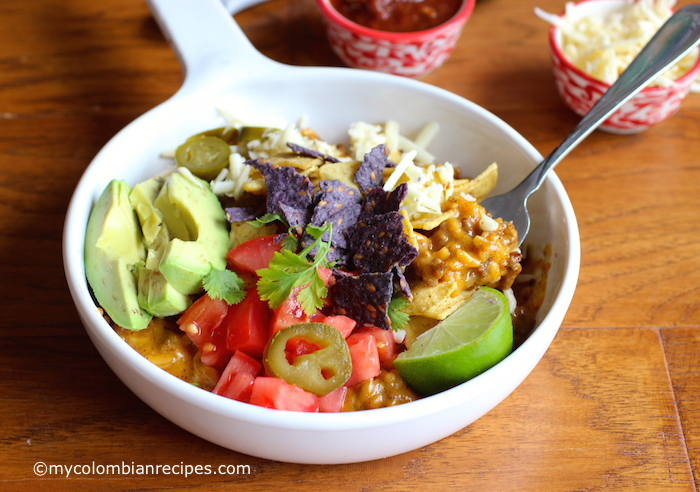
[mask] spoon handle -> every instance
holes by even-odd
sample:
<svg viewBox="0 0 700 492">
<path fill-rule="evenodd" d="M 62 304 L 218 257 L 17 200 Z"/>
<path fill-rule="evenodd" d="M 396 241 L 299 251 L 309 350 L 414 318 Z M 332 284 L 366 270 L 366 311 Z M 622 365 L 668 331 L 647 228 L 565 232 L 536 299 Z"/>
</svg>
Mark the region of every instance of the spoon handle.
<svg viewBox="0 0 700 492">
<path fill-rule="evenodd" d="M 659 30 L 612 86 L 608 89 L 571 132 L 516 188 L 520 188 L 526 198 L 540 187 L 549 170 L 556 165 L 587 136 L 611 115 L 615 111 L 633 96 L 674 64 L 700 43 L 700 5 L 694 4 L 679 9 Z"/>
</svg>

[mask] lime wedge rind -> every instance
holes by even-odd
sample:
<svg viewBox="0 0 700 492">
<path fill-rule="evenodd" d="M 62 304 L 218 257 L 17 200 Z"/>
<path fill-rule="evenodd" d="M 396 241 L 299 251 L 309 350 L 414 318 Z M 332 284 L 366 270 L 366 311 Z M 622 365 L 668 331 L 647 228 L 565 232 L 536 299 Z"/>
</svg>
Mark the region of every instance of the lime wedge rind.
<svg viewBox="0 0 700 492">
<path fill-rule="evenodd" d="M 500 291 L 482 286 L 458 310 L 416 339 L 410 349 L 400 354 L 395 361 L 395 366 L 406 382 L 419 392 L 425 395 L 434 394 L 462 383 L 480 374 L 499 362 L 512 351 L 512 324 L 505 297 Z"/>
</svg>

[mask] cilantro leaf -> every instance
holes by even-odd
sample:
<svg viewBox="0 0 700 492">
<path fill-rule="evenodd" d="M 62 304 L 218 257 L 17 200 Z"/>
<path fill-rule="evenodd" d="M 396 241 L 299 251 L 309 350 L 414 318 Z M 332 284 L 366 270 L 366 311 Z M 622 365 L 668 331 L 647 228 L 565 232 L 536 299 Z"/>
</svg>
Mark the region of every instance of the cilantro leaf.
<svg viewBox="0 0 700 492">
<path fill-rule="evenodd" d="M 228 305 L 233 305 L 237 304 L 243 300 L 246 294 L 244 290 L 244 282 L 237 274 L 229 270 L 217 270 L 212 268 L 208 274 L 203 278 L 202 285 L 211 298 L 224 300 Z"/>
<path fill-rule="evenodd" d="M 408 306 L 409 302 L 407 299 L 401 296 L 396 296 L 389 302 L 387 313 L 391 322 L 391 326 L 393 330 L 398 330 L 403 328 L 408 323 L 410 316 L 400 310 Z"/>
<path fill-rule="evenodd" d="M 278 221 L 282 222 L 287 228 L 288 226 L 282 215 L 270 213 L 267 213 L 262 216 L 249 221 L 248 222 L 249 225 L 255 228 L 259 228 L 265 225 L 273 222 Z"/>
<path fill-rule="evenodd" d="M 328 290 L 323 280 L 320 276 L 317 269 L 314 269 L 310 271 L 311 273 L 311 278 L 307 288 L 300 290 L 297 297 L 305 313 L 311 313 L 312 314 L 323 307 L 323 299 L 328 295 Z"/>
<path fill-rule="evenodd" d="M 295 288 L 298 290 L 297 297 L 305 313 L 310 316 L 323 306 L 323 299 L 328 295 L 328 290 L 323 280 L 318 273 L 318 268 L 327 264 L 325 260 L 330 247 L 330 239 L 326 243 L 321 239 L 326 232 L 332 235 L 332 224 L 330 223 L 322 228 L 311 226 L 307 226 L 307 231 L 316 240 L 298 254 L 285 248 L 282 252 L 275 252 L 267 268 L 256 271 L 259 278 L 257 285 L 261 299 L 266 300 L 272 309 L 279 307 L 292 293 Z M 307 261 L 307 254 L 317 247 L 317 253 L 313 262 Z"/>
<path fill-rule="evenodd" d="M 298 249 L 299 241 L 295 235 L 291 233 L 289 233 L 282 239 L 281 243 L 284 250 L 296 251 Z"/>
</svg>

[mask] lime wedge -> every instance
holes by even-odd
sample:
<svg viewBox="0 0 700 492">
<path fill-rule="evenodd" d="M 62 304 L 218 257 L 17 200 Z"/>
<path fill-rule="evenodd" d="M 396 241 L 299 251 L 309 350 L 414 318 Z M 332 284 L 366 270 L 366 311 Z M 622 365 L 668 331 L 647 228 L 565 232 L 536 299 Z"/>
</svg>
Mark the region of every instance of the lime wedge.
<svg viewBox="0 0 700 492">
<path fill-rule="evenodd" d="M 424 395 L 434 394 L 462 383 L 482 373 L 502 360 L 512 351 L 513 341 L 513 328 L 506 298 L 500 291 L 486 287 L 480 287 L 469 299 L 447 318 L 418 337 L 409 349 L 398 355 L 394 362 L 395 367 L 404 380 L 415 390 Z"/>
</svg>

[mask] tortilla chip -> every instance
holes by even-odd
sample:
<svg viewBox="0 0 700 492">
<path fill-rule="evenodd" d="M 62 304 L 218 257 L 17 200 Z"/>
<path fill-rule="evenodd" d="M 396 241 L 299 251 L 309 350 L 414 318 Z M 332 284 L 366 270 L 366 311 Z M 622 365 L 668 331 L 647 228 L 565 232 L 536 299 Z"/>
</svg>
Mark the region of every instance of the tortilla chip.
<svg viewBox="0 0 700 492">
<path fill-rule="evenodd" d="M 455 217 L 458 213 L 454 210 L 449 210 L 440 214 L 433 214 L 423 213 L 411 220 L 413 228 L 426 231 L 430 231 L 436 228 L 447 219 Z"/>
<path fill-rule="evenodd" d="M 312 167 L 302 170 L 298 170 L 299 174 L 309 177 L 312 181 L 313 182 L 314 180 L 318 181 L 318 174 L 319 166 L 312 166 Z M 316 183 L 313 184 L 316 185 Z"/>
<path fill-rule="evenodd" d="M 474 179 L 454 179 L 454 194 L 457 195 L 464 193 L 471 195 L 478 200 L 482 199 L 489 195 L 496 185 L 498 174 L 498 167 L 496 163 L 492 163 L 491 165 Z"/>
<path fill-rule="evenodd" d="M 430 286 L 421 281 L 410 285 L 413 295 L 413 301 L 402 311 L 412 316 L 417 315 L 439 320 L 445 319 L 450 314 L 455 311 L 458 307 L 472 295 L 473 290 L 468 290 L 457 292 L 460 287 L 453 282 L 441 282 L 434 286 Z"/>
<path fill-rule="evenodd" d="M 289 166 L 301 171 L 309 169 L 313 167 L 317 167 L 323 162 L 323 158 L 302 156 L 291 152 L 287 153 L 277 154 L 265 160 L 279 166 Z"/>
<path fill-rule="evenodd" d="M 256 228 L 251 225 L 247 222 L 233 222 L 231 225 L 230 237 L 231 243 L 231 247 L 233 248 L 249 240 L 260 237 L 272 235 L 277 233 L 277 226 L 273 223 Z"/>
<path fill-rule="evenodd" d="M 322 180 L 338 180 L 348 186 L 358 189 L 357 185 L 355 183 L 353 178 L 359 167 L 360 163 L 356 161 L 347 161 L 349 162 L 333 163 L 327 163 L 324 165 L 319 167 L 318 172 L 319 178 Z"/>
<path fill-rule="evenodd" d="M 404 209 L 400 209 L 399 211 L 403 217 L 404 231 L 407 237 L 410 244 L 419 251 L 419 245 L 417 237 L 412 224 L 408 217 L 407 213 Z"/>
<path fill-rule="evenodd" d="M 416 338 L 429 329 L 435 326 L 438 322 L 438 320 L 433 319 L 421 316 L 412 316 L 405 326 L 402 329 L 406 332 L 405 343 L 406 348 L 410 348 Z"/>
<path fill-rule="evenodd" d="M 264 178 L 260 178 L 256 179 L 250 179 L 244 183 L 244 190 L 252 194 L 258 195 L 262 195 L 266 194 L 267 190 Z"/>
</svg>

